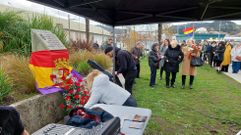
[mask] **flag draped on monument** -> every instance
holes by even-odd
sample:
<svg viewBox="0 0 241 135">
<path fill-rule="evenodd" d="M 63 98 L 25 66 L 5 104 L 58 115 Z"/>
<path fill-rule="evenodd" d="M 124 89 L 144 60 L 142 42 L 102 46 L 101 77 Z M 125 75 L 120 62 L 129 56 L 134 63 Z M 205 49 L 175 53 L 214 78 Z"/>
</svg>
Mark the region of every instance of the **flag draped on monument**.
<svg viewBox="0 0 241 135">
<path fill-rule="evenodd" d="M 61 78 L 64 74 L 64 70 L 61 69 L 66 69 L 71 72 L 70 73 L 78 78 L 82 78 L 75 70 L 74 71 L 70 65 L 69 67 L 69 55 L 68 51 L 58 38 L 52 32 L 44 30 L 32 30 L 32 51 L 30 59 L 29 67 L 31 70 L 36 82 L 36 87 L 39 92 L 44 95 L 61 91 L 61 89 L 57 84 L 63 83 L 62 82 Z"/>
</svg>

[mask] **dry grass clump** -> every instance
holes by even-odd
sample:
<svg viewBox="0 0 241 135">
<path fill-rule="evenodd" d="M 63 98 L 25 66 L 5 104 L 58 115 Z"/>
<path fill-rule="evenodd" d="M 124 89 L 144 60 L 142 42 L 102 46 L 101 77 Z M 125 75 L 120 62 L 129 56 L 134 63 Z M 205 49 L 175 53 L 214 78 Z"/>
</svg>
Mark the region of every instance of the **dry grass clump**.
<svg viewBox="0 0 241 135">
<path fill-rule="evenodd" d="M 111 58 L 110 58 L 103 53 L 95 53 L 87 51 L 85 51 L 81 50 L 83 51 L 78 51 L 71 54 L 70 53 L 70 58 L 69 58 L 71 66 L 72 66 L 80 73 L 84 75 L 86 75 L 92 70 L 90 66 L 88 65 L 87 60 L 92 60 L 96 61 L 99 65 L 106 69 L 107 69 L 112 65 L 112 61 Z"/>
<path fill-rule="evenodd" d="M 10 81 L 7 75 L 5 74 L 3 69 L 1 65 L 0 66 L 0 102 L 1 102 L 3 98 L 9 95 L 12 90 L 12 86 Z"/>
<path fill-rule="evenodd" d="M 29 66 L 29 58 L 21 55 L 13 54 L 6 54 L 0 56 L 0 63 L 2 66 L 2 70 L 3 68 L 4 72 L 9 78 L 13 87 L 13 89 L 15 92 L 26 93 L 31 93 L 35 91 L 35 80 L 33 76 L 31 71 L 28 66 Z"/>
</svg>

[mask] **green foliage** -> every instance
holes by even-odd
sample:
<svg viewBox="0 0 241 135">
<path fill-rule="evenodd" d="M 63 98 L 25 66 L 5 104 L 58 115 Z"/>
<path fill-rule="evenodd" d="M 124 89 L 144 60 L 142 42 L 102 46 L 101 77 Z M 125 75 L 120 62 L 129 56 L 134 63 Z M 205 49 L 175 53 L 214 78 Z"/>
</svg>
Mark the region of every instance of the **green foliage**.
<svg viewBox="0 0 241 135">
<path fill-rule="evenodd" d="M 18 13 L 13 11 L 6 11 L 4 12 L 0 12 L 0 53 L 5 52 L 13 52 L 19 54 L 26 55 L 24 56 L 29 56 L 31 52 L 31 28 L 38 29 L 48 30 L 54 33 L 60 39 L 62 43 L 66 46 L 68 45 L 65 34 L 64 29 L 54 24 L 51 18 L 47 16 L 35 16 L 30 22 L 25 20 L 21 17 L 18 15 L 22 12 Z"/>
<path fill-rule="evenodd" d="M 68 44 L 64 30 L 64 29 L 59 26 L 54 24 L 53 20 L 51 19 L 52 18 L 46 15 L 42 15 L 44 16 L 34 16 L 31 22 L 31 28 L 36 29 L 48 30 L 54 33 L 67 48 L 67 44 Z"/>
<path fill-rule="evenodd" d="M 11 92 L 12 88 L 12 87 L 7 76 L 6 77 L 6 73 L 5 75 L 3 71 L 0 67 L 0 101 Z"/>
<path fill-rule="evenodd" d="M 88 75 L 88 73 L 90 73 L 92 69 L 88 64 L 87 61 L 83 61 L 79 62 L 79 63 L 76 68 L 76 70 L 80 73 L 84 75 Z"/>
<path fill-rule="evenodd" d="M 27 21 L 23 20 L 18 14 L 20 14 L 12 11 L 7 11 L 5 12 L 0 12 L 0 52 L 15 52 L 20 54 L 29 55 L 31 50 L 30 39 L 30 26 Z"/>
<path fill-rule="evenodd" d="M 107 56 L 103 53 L 94 53 L 87 51 L 80 51 L 72 53 L 70 55 L 69 61 L 70 59 L 70 65 L 80 73 L 84 75 L 86 75 L 92 70 L 90 66 L 87 64 L 87 60 L 92 60 L 96 61 L 99 65 L 106 69 L 110 68 L 112 64 L 112 60 Z"/>
<path fill-rule="evenodd" d="M 196 134 L 200 135 L 225 134 L 236 134 L 241 128 L 241 112 L 240 110 L 241 106 L 240 102 L 241 96 L 241 84 L 223 74 L 217 74 L 215 70 L 206 65 L 202 67 L 198 68 L 198 73 L 194 81 L 194 89 L 191 90 L 188 88 L 189 78 L 187 78 L 186 89 L 181 89 L 181 76 L 179 72 L 177 75 L 176 83 L 176 88 L 171 88 L 167 89 L 165 86 L 165 80 L 156 80 L 157 85 L 152 90 L 149 86 L 150 70 L 146 58 L 141 61 L 141 70 L 140 79 L 136 79 L 136 83 L 134 87 L 133 94 L 137 101 L 139 107 L 148 108 L 152 110 L 152 116 L 145 131 L 145 135 L 189 135 Z M 157 72 L 157 78 L 159 78 L 159 72 Z M 165 74 L 163 74 L 163 78 L 165 78 Z"/>
</svg>

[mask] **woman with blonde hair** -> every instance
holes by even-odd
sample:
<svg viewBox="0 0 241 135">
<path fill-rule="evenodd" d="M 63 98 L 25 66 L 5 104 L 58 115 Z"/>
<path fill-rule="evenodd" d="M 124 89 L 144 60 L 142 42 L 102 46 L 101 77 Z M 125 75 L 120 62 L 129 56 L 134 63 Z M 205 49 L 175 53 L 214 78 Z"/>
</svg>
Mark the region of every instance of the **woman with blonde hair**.
<svg viewBox="0 0 241 135">
<path fill-rule="evenodd" d="M 190 65 L 192 57 L 196 57 L 198 56 L 200 51 L 194 43 L 194 41 L 190 40 L 188 40 L 186 45 L 183 47 L 182 48 L 182 52 L 183 50 L 184 57 L 182 65 L 182 89 L 184 89 L 185 88 L 186 76 L 190 76 L 189 87 L 191 89 L 193 88 L 192 84 L 193 86 L 194 76 L 195 76 L 197 71 L 196 72 L 196 67 Z"/>
<path fill-rule="evenodd" d="M 136 107 L 137 105 L 136 101 L 127 90 L 124 89 L 118 85 L 110 81 L 108 76 L 102 73 L 97 70 L 93 70 L 87 77 L 87 85 L 88 89 L 90 92 L 90 97 L 88 101 L 85 105 L 84 107 L 87 108 L 89 108 L 98 103 L 102 103 L 110 105 L 116 105 L 131 106 Z"/>
<path fill-rule="evenodd" d="M 169 45 L 167 50 L 166 51 L 164 56 L 165 62 L 164 68 L 166 72 L 166 87 L 168 88 L 170 87 L 175 88 L 176 73 L 179 71 L 179 64 L 182 62 L 183 58 L 184 57 L 180 46 L 178 45 L 176 40 L 172 40 L 171 43 L 171 45 Z M 170 79 L 170 75 L 172 75 L 171 81 Z"/>
</svg>

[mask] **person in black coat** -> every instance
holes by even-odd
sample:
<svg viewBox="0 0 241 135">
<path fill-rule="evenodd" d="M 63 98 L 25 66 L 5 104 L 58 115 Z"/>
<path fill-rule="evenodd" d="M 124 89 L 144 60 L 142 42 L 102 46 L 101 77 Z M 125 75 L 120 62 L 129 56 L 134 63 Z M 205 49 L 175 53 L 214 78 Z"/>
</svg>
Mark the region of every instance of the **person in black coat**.
<svg viewBox="0 0 241 135">
<path fill-rule="evenodd" d="M 137 72 L 136 63 L 132 55 L 132 54 L 125 50 L 121 50 L 120 48 L 115 48 L 115 67 L 116 75 L 121 74 L 124 76 L 125 80 L 125 89 L 131 93 L 132 95 L 132 89 Z M 105 54 L 110 57 L 112 58 L 113 56 L 113 47 L 107 47 L 105 50 Z M 121 83 L 118 81 L 117 80 L 117 84 L 121 86 L 122 87 Z"/>
<path fill-rule="evenodd" d="M 148 59 L 150 69 L 151 71 L 150 82 L 149 86 L 150 84 L 150 87 L 154 87 L 155 86 L 156 76 L 156 70 L 158 69 L 159 65 L 160 58 L 159 51 L 159 45 L 158 43 L 154 43 L 152 46 L 152 50 L 150 51 Z"/>
<path fill-rule="evenodd" d="M 182 51 L 181 52 L 181 48 L 178 44 L 177 46 L 177 41 L 175 40 L 174 39 L 171 43 L 171 45 L 169 45 L 167 51 L 165 53 L 164 58 L 165 60 L 164 69 L 166 72 L 166 86 L 167 88 L 171 87 L 175 88 L 175 85 L 174 85 L 176 77 L 176 74 L 179 70 L 179 65 L 183 59 L 184 55 Z M 170 87 L 170 74 L 172 74 L 171 85 Z"/>
<path fill-rule="evenodd" d="M 216 62 L 216 65 L 215 65 L 217 72 L 220 72 L 221 70 L 221 64 L 223 60 L 224 56 L 225 47 L 225 43 L 221 41 L 221 42 L 218 43 L 218 45 L 215 50 L 214 54 L 214 58 Z"/>
<path fill-rule="evenodd" d="M 137 42 L 134 48 L 131 49 L 131 53 L 135 60 L 137 69 L 137 74 L 136 78 L 140 78 L 140 57 L 143 55 L 142 52 L 143 43 L 141 42 Z"/>
</svg>

